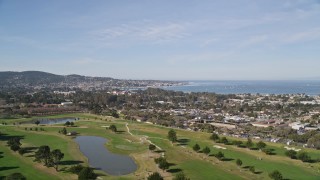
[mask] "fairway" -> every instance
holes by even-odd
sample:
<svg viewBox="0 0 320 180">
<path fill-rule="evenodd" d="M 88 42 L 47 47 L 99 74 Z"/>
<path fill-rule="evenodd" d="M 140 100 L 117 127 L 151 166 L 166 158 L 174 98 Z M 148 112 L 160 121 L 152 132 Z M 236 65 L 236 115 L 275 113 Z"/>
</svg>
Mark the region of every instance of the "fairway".
<svg viewBox="0 0 320 180">
<path fill-rule="evenodd" d="M 81 135 L 99 136 L 108 139 L 106 148 L 114 153 L 128 155 L 133 158 L 138 166 L 137 172 L 122 176 L 112 176 L 100 171 L 96 171 L 99 175 L 99 179 L 145 179 L 150 173 L 158 171 L 166 179 L 172 179 L 176 173 L 183 171 L 189 178 L 198 180 L 217 179 L 269 179 L 268 174 L 274 170 L 279 170 L 285 178 L 294 180 L 307 179 L 314 180 L 319 179 L 320 175 L 319 170 L 319 163 L 303 163 L 298 160 L 294 160 L 290 159 L 284 155 L 283 147 L 279 144 L 267 143 L 268 147 L 275 149 L 276 155 L 267 155 L 257 150 L 249 150 L 245 148 L 239 148 L 232 145 L 217 144 L 209 139 L 210 134 L 202 132 L 195 132 L 177 129 L 178 143 L 172 143 L 167 139 L 167 135 L 169 128 L 143 123 L 112 119 L 107 117 L 97 116 L 86 114 L 74 114 L 68 115 L 50 116 L 53 117 L 78 117 L 81 119 L 75 122 L 76 127 L 67 127 L 68 132 L 74 131 Z M 20 172 L 29 179 L 55 179 L 77 179 L 77 177 L 66 170 L 73 165 L 79 164 L 88 165 L 88 160 L 80 151 L 78 146 L 71 136 L 67 136 L 57 133 L 65 126 L 61 125 L 49 125 L 41 126 L 45 131 L 28 130 L 37 127 L 36 125 L 14 125 L 1 126 L 0 156 L 1 154 L 0 162 L 7 162 L 5 166 L 2 165 L 0 171 L 1 177 L 16 172 Z M 22 147 L 38 147 L 42 145 L 47 145 L 54 149 L 60 149 L 65 155 L 59 167 L 60 171 L 56 172 L 53 168 L 46 168 L 41 164 L 33 161 L 33 151 L 22 156 L 17 153 L 10 150 L 6 143 L 10 135 L 23 137 L 22 141 Z M 162 153 L 152 152 L 148 150 L 149 140 L 162 150 L 170 165 L 169 169 L 166 172 L 158 168 L 154 162 L 154 158 L 160 157 Z M 200 144 L 201 149 L 207 145 L 211 151 L 209 155 L 193 151 L 192 146 L 196 143 Z M 212 155 L 220 151 L 224 153 L 226 160 L 220 161 Z M 319 157 L 319 151 L 311 149 L 303 149 L 315 157 Z M 118 133 L 113 132 L 106 128 L 112 124 L 117 125 Z M 234 161 L 239 158 L 243 163 L 242 167 L 238 167 Z M 250 172 L 248 167 L 255 166 L 255 173 Z M 217 145 L 226 148 L 222 149 L 215 148 Z M 11 123 L 16 122 L 13 120 L 7 120 Z M 125 124 L 128 124 L 129 132 Z"/>
</svg>

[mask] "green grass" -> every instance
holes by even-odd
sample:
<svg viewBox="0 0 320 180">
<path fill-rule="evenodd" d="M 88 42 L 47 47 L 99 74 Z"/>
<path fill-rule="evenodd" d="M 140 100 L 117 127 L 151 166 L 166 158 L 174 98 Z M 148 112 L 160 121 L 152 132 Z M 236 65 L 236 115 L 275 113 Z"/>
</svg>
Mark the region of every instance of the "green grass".
<svg viewBox="0 0 320 180">
<path fill-rule="evenodd" d="M 172 164 L 168 170 L 174 174 L 167 173 L 165 175 L 166 179 L 171 179 L 173 175 L 182 170 L 186 175 L 192 179 L 202 180 L 211 179 L 269 179 L 268 174 L 274 170 L 278 170 L 283 174 L 284 178 L 293 179 L 319 179 L 320 175 L 319 170 L 320 166 L 319 163 L 303 163 L 298 160 L 292 160 L 284 155 L 285 150 L 283 144 L 267 143 L 267 147 L 275 150 L 276 155 L 267 155 L 257 150 L 249 150 L 245 148 L 241 148 L 231 145 L 217 144 L 209 139 L 210 133 L 194 132 L 176 129 L 178 139 L 185 139 L 184 145 L 174 144 L 167 140 L 167 135 L 169 128 L 142 123 L 120 120 L 114 120 L 113 118 L 97 116 L 89 114 L 64 114 L 66 115 L 45 116 L 49 118 L 79 117 L 81 121 L 76 121 L 76 127 L 67 127 L 67 131 L 76 131 L 81 135 L 100 136 L 108 139 L 106 146 L 109 150 L 115 153 L 129 155 L 135 159 L 139 167 L 135 173 L 124 176 L 111 176 L 106 174 L 101 178 L 106 179 L 144 179 L 147 175 L 147 170 L 152 172 L 157 171 L 164 173 L 157 168 L 152 159 L 158 154 L 148 152 L 148 143 L 140 143 L 140 137 L 148 136 L 148 139 L 163 149 L 168 162 Z M 0 132 L 12 135 L 19 135 L 24 136 L 23 142 L 23 146 L 35 146 L 48 145 L 53 149 L 57 148 L 62 150 L 65 154 L 64 161 L 70 161 L 82 160 L 86 165 L 86 158 L 82 155 L 77 146 L 71 137 L 61 135 L 57 132 L 64 127 L 61 125 L 51 125 L 41 126 L 46 132 L 25 131 L 24 126 L 35 127 L 37 125 L 22 125 L 20 126 L 2 126 Z M 14 163 L 21 164 L 17 169 L 28 177 L 33 177 L 37 180 L 37 176 L 32 173 L 38 171 L 31 157 L 21 157 L 17 153 L 13 154 L 5 145 L 5 141 L 0 141 L 0 152 L 4 152 L 0 161 L 6 160 L 11 163 L 10 166 L 15 167 Z M 223 152 L 229 161 L 220 161 L 212 156 L 207 156 L 202 153 L 197 153 L 192 150 L 192 146 L 197 142 L 202 148 L 208 146 L 211 150 L 210 154 L 214 154 L 219 151 Z M 320 158 L 320 154 L 318 150 L 303 148 L 299 148 L 309 153 L 310 156 L 315 159 Z M 108 126 L 112 124 L 116 125 L 120 133 L 114 133 L 102 126 Z M 65 172 L 60 172 L 57 176 L 62 179 L 69 178 L 69 174 Z M 239 157 L 243 162 L 242 168 L 236 167 L 235 160 Z M 12 173 L 15 169 L 0 170 L 0 174 L 6 175 Z M 125 124 L 129 122 L 129 127 L 131 131 L 135 136 L 134 138 L 128 133 Z M 256 170 L 256 174 L 249 172 L 248 167 L 253 165 Z M 213 145 L 219 145 L 227 148 L 226 150 L 214 148 Z M 44 177 L 50 177 L 50 172 L 43 171 Z M 9 122 L 17 122 L 22 119 L 10 119 Z M 62 165 L 61 168 L 65 168 L 70 167 L 70 165 Z M 226 137 L 231 140 L 235 140 L 237 138 Z M 23 163 L 29 164 L 29 166 L 23 166 Z"/>
<path fill-rule="evenodd" d="M 0 149 L 0 156 L 1 156 L 0 160 L 1 164 L 0 171 L 0 178 L 1 180 L 1 176 L 6 176 L 13 173 L 18 172 L 22 172 L 23 175 L 30 179 L 59 179 L 41 171 L 34 168 L 33 167 L 31 162 L 26 161 L 17 153 L 12 152 L 12 151 L 1 142 Z"/>
<path fill-rule="evenodd" d="M 188 160 L 177 166 L 185 171 L 183 172 L 186 172 L 186 175 L 192 179 L 204 179 L 202 180 L 209 179 L 221 180 L 230 179 L 234 180 L 238 179 L 242 179 L 244 178 L 234 176 L 227 173 L 209 163 L 198 160 Z"/>
</svg>

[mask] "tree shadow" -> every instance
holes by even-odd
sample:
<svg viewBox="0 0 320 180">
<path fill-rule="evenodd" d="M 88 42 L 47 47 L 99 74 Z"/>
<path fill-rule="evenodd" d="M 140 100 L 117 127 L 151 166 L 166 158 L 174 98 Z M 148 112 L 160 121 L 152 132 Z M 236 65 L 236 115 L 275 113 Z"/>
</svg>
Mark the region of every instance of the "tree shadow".
<svg viewBox="0 0 320 180">
<path fill-rule="evenodd" d="M 167 152 L 164 150 L 156 150 L 153 152 L 160 153 Z"/>
<path fill-rule="evenodd" d="M 4 171 L 14 169 L 20 168 L 17 166 L 13 166 L 11 167 L 0 167 L 0 171 Z"/>
<path fill-rule="evenodd" d="M 107 176 L 105 174 L 99 173 L 95 173 L 95 175 L 100 177 Z"/>
<path fill-rule="evenodd" d="M 276 155 L 275 150 L 276 149 L 270 148 L 263 150 L 267 155 Z"/>
<path fill-rule="evenodd" d="M 122 134 L 126 132 L 126 131 L 121 130 L 117 130 L 116 133 L 118 134 Z"/>
<path fill-rule="evenodd" d="M 61 161 L 60 164 L 63 165 L 77 165 L 83 163 L 83 161 L 73 160 L 68 160 L 64 161 Z"/>
<path fill-rule="evenodd" d="M 242 144 L 240 145 L 239 145 L 236 147 L 242 148 L 246 148 L 246 146 Z"/>
<path fill-rule="evenodd" d="M 177 144 L 181 146 L 182 145 L 188 145 L 188 144 L 190 141 L 190 139 L 184 138 L 180 138 L 182 139 L 178 139 L 177 142 L 180 144 Z"/>
<path fill-rule="evenodd" d="M 167 170 L 167 172 L 172 173 L 177 173 L 182 171 L 182 169 L 178 168 L 175 168 Z"/>
<path fill-rule="evenodd" d="M 307 162 L 311 163 L 315 163 L 320 162 L 320 160 L 318 159 L 311 159 Z"/>
<path fill-rule="evenodd" d="M 1 158 L 5 157 L 3 155 L 2 156 L 3 152 L 0 152 L 0 158 Z"/>
<path fill-rule="evenodd" d="M 7 141 L 12 138 L 15 138 L 24 139 L 24 136 L 14 136 L 6 134 L 1 134 L 0 139 L 0 141 Z"/>
<path fill-rule="evenodd" d="M 247 169 L 248 169 L 252 166 L 245 166 L 242 168 Z"/>
<path fill-rule="evenodd" d="M 231 161 L 235 159 L 232 158 L 223 158 L 222 161 Z"/>
<path fill-rule="evenodd" d="M 39 148 L 37 147 L 25 147 L 23 148 L 27 151 L 24 153 L 29 153 L 33 152 Z"/>
<path fill-rule="evenodd" d="M 173 163 L 168 163 L 168 165 L 169 167 L 177 165 Z"/>
<path fill-rule="evenodd" d="M 262 174 L 264 172 L 262 171 L 258 171 L 254 172 L 254 174 Z"/>
</svg>

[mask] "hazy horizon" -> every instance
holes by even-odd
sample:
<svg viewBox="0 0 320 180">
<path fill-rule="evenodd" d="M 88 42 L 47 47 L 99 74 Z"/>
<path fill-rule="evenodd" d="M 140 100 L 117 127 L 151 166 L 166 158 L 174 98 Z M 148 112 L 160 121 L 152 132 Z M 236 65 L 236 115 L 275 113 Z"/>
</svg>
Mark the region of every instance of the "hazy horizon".
<svg viewBox="0 0 320 180">
<path fill-rule="evenodd" d="M 8 70 L 10 71 L 0 71 L 0 73 L 3 72 L 43 72 L 52 74 L 65 76 L 72 75 L 76 75 L 92 77 L 102 77 L 118 79 L 129 80 L 155 80 L 174 81 L 187 81 L 191 82 L 196 81 L 320 81 L 320 78 L 318 77 L 301 78 L 289 79 L 257 79 L 253 80 L 247 79 L 140 79 L 126 78 L 128 79 L 114 77 L 110 76 L 96 76 L 80 74 L 70 73 L 72 74 L 59 74 L 50 72 L 35 70 L 16 71 L 12 71 Z"/>
<path fill-rule="evenodd" d="M 8 1 L 0 1 L 0 59 L 1 64 L 0 71 L 26 71 L 32 69 L 63 75 L 76 74 L 89 76 L 110 77 L 121 79 L 193 80 L 287 80 L 320 79 L 320 20 L 320 4 L 318 0 L 303 1 L 299 0 L 269 1 L 242 0 L 236 1 L 213 1 L 209 0 L 199 1 L 194 0 L 188 1 L 177 0 L 151 1 L 147 0 L 135 1 L 106 1 L 98 0 L 93 2 L 84 0 L 56 1 L 41 1 L 37 0 L 23 1 L 12 0 Z"/>
</svg>

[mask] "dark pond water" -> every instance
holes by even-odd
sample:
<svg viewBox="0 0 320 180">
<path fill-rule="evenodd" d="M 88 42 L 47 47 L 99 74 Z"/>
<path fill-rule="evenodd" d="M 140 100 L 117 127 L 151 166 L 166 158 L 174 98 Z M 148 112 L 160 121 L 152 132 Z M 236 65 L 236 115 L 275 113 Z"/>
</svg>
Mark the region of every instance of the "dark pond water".
<svg viewBox="0 0 320 180">
<path fill-rule="evenodd" d="M 64 118 L 50 119 L 34 119 L 30 121 L 25 122 L 22 124 L 34 124 L 37 120 L 41 123 L 39 124 L 48 124 L 46 125 L 55 124 L 63 124 L 67 122 L 67 121 L 72 122 L 76 121 L 77 120 L 79 119 L 77 118 L 72 117 L 68 118 Z"/>
<path fill-rule="evenodd" d="M 137 166 L 132 158 L 128 156 L 124 155 L 112 154 L 114 153 L 109 152 L 105 146 L 107 139 L 101 137 L 91 136 L 79 136 L 75 138 L 75 140 L 79 145 L 80 147 L 80 151 L 88 158 L 90 166 L 94 167 L 95 168 L 100 169 L 109 174 L 114 175 L 123 175 L 131 173 L 137 170 Z"/>
</svg>

